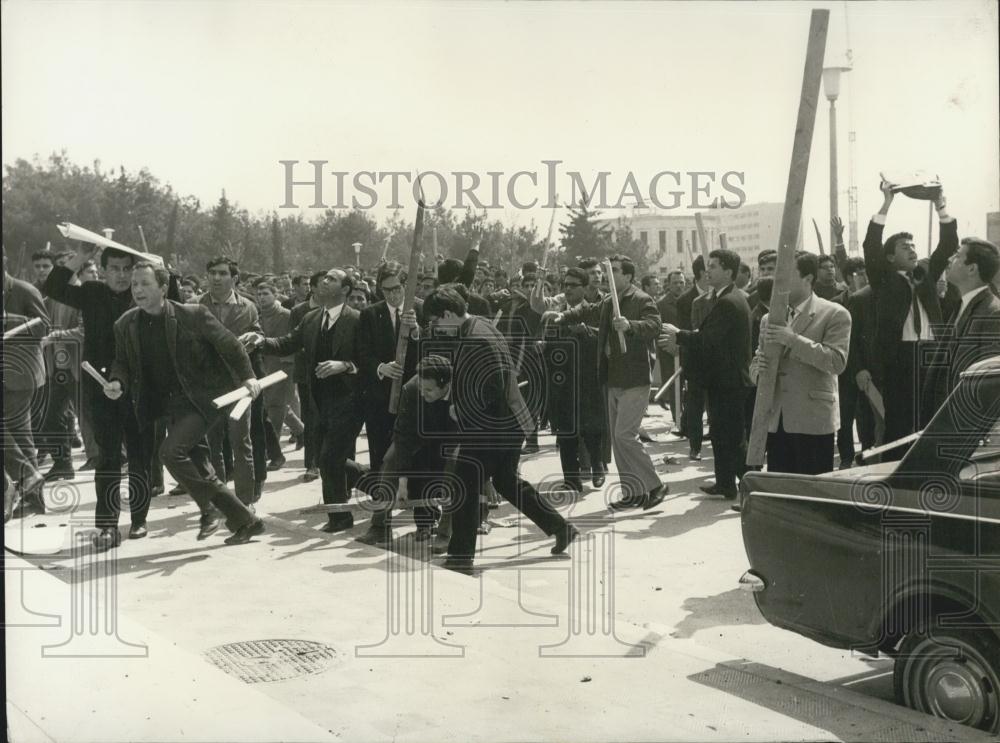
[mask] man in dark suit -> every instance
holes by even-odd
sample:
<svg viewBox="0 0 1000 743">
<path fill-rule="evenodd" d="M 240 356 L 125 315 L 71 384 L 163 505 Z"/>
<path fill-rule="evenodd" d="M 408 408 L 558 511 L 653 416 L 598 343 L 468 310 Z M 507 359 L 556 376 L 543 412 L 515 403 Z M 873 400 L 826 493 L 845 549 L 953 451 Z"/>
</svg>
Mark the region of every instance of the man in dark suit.
<svg viewBox="0 0 1000 743">
<path fill-rule="evenodd" d="M 546 330 L 542 353 L 544 363 L 540 383 L 545 384 L 545 399 L 548 417 L 557 440 L 565 487 L 578 493 L 583 492 L 583 478 L 581 458 L 581 441 L 589 463 L 591 480 L 596 488 L 604 484 L 606 453 L 603 446 L 607 425 L 603 391 L 598 376 L 597 339 L 601 308 L 582 299 L 590 278 L 585 270 L 573 267 L 568 269 L 562 280 L 561 286 L 567 307 L 571 309 L 579 307 L 585 316 L 579 324 L 566 324 Z M 531 294 L 531 311 L 537 316 L 536 325 L 547 310 L 544 296 L 539 291 Z"/>
<path fill-rule="evenodd" d="M 414 375 L 416 366 L 419 315 L 423 303 L 420 299 L 415 302 L 415 309 L 404 313 L 403 304 L 407 276 L 400 263 L 392 262 L 381 267 L 377 280 L 378 286 L 385 299 L 361 311 L 358 335 L 359 381 L 363 402 L 371 470 L 378 470 L 391 442 L 395 414 L 388 412 L 393 381 L 400 378 L 404 384 Z M 401 332 L 409 333 L 411 338 L 404 364 L 400 365 L 395 361 L 398 338 Z"/>
<path fill-rule="evenodd" d="M 343 270 L 330 269 L 319 283 L 313 295 L 323 306 L 308 313 L 292 332 L 280 338 L 264 338 L 258 333 L 248 333 L 240 339 L 261 347 L 264 353 L 284 356 L 303 349 L 305 369 L 311 370 L 310 389 L 318 411 L 316 431 L 318 447 L 317 461 L 322 479 L 323 499 L 326 504 L 347 503 L 348 497 L 345 466 L 352 453 L 360 427 L 361 415 L 358 382 L 358 332 L 360 313 L 346 305 L 346 299 L 354 285 L 351 279 Z M 333 534 L 353 527 L 353 516 L 350 512 L 330 513 L 324 531 Z"/>
<path fill-rule="evenodd" d="M 679 348 L 679 357 L 683 371 L 684 392 L 683 407 L 679 434 L 689 439 L 689 458 L 696 461 L 701 459 L 701 450 L 704 433 L 703 421 L 705 410 L 705 393 L 701 378 L 699 357 L 696 348 Z M 694 279 L 692 286 L 677 299 L 677 327 L 686 330 L 697 330 L 703 317 L 700 299 L 707 295 L 710 289 L 705 274 L 705 264 L 703 256 L 699 255 L 693 261 L 692 266 Z M 696 301 L 699 305 L 699 312 L 695 312 Z"/>
<path fill-rule="evenodd" d="M 740 262 L 738 253 L 720 248 L 711 252 L 706 272 L 713 292 L 707 299 L 708 313 L 697 330 L 685 330 L 666 324 L 658 344 L 670 352 L 678 346 L 693 350 L 698 355 L 702 379 L 707 395 L 716 480 L 714 485 L 701 487 L 705 492 L 731 499 L 736 497 L 736 479 L 746 471 L 746 435 L 744 421 L 746 398 L 752 385 L 749 374 L 751 337 L 749 304 L 741 291 L 736 290 L 734 281 Z"/>
<path fill-rule="evenodd" d="M 620 317 L 615 317 L 611 295 L 601 300 L 598 338 L 598 375 L 603 386 L 607 405 L 609 430 L 615 462 L 619 473 L 622 498 L 610 504 L 612 511 L 641 506 L 647 510 L 661 503 L 669 489 L 660 480 L 652 461 L 637 437 L 649 401 L 652 361 L 651 347 L 661 326 L 660 317 L 652 298 L 634 286 L 635 266 L 627 256 L 617 255 L 610 259 L 613 272 L 611 286 L 618 296 Z M 555 316 L 555 322 L 569 324 L 584 322 L 589 313 L 582 305 Z M 622 349 L 619 333 L 624 335 L 626 347 Z"/>
<path fill-rule="evenodd" d="M 386 496 L 397 492 L 401 478 L 406 478 L 408 499 L 421 500 L 428 498 L 435 484 L 447 490 L 451 481 L 445 475 L 446 470 L 454 471 L 454 461 L 449 452 L 455 445 L 455 424 L 450 415 L 453 370 L 449 359 L 438 355 L 429 355 L 420 360 L 414 376 L 401 387 L 398 413 L 394 418 L 392 442 L 379 471 L 373 470 L 359 478 L 356 487 L 389 504 Z M 391 507 L 374 514 L 371 528 L 357 540 L 367 544 L 381 544 L 391 541 Z M 413 515 L 417 528 L 415 539 L 420 542 L 430 539 L 432 527 L 439 514 L 437 507 L 415 506 Z"/>
<path fill-rule="evenodd" d="M 578 534 L 577 530 L 546 502 L 531 485 L 518 477 L 518 463 L 525 434 L 532 429 L 533 421 L 518 388 L 511 358 L 504 339 L 489 320 L 468 313 L 465 301 L 452 287 L 437 288 L 425 299 L 424 312 L 434 335 L 453 338 L 442 343 L 453 357 L 452 415 L 462 447 L 457 472 L 464 488 L 452 505 L 453 529 L 446 566 L 459 570 L 471 570 L 480 519 L 479 495 L 488 481 L 492 481 L 496 491 L 556 541 L 551 553 L 560 555 Z"/>
<path fill-rule="evenodd" d="M 479 252 L 478 247 L 473 247 L 469 252 L 464 263 L 452 258 L 446 259 L 437 266 L 437 285 L 441 285 L 456 282 L 465 286 L 468 290 L 467 306 L 470 314 L 488 317 L 490 313 L 490 305 L 487 299 L 472 291 L 471 287 L 474 280 L 479 258 Z"/>
<path fill-rule="evenodd" d="M 301 442 L 304 448 L 304 466 L 306 471 L 302 476 L 303 481 L 310 482 L 319 478 L 319 469 L 316 463 L 316 433 L 318 412 L 310 388 L 311 371 L 305 368 L 305 352 L 300 349 L 294 356 L 293 375 L 299 399 L 304 429 Z M 296 305 L 291 311 L 290 328 L 296 328 L 308 312 L 321 306 L 316 297 L 316 290 L 320 281 L 326 276 L 326 271 L 317 271 L 310 275 L 308 282 L 310 290 L 308 299 Z"/>
<path fill-rule="evenodd" d="M 1000 354 L 1000 298 L 991 283 L 1000 271 L 1000 252 L 995 244 L 978 238 L 964 238 L 958 250 L 948 263 L 947 280 L 960 293 L 961 303 L 939 335 L 942 344 L 935 361 L 928 368 L 924 407 L 928 420 L 937 411 L 957 384 L 961 373 L 975 362 Z"/>
<path fill-rule="evenodd" d="M 29 283 L 12 277 L 7 271 L 7 256 L 3 254 L 3 280 L 4 332 L 9 331 L 36 318 L 43 321 L 3 342 L 3 438 L 4 470 L 11 482 L 10 492 L 5 494 L 5 520 L 16 506 L 18 498 L 13 489 L 19 487 L 23 504 L 44 512 L 42 492 L 45 480 L 37 468 L 36 451 L 31 428 L 31 408 L 36 395 L 45 385 L 46 375 L 40 344 L 48 329 L 49 320 L 40 291 Z"/>
<path fill-rule="evenodd" d="M 130 538 L 141 538 L 147 535 L 145 524 L 151 497 L 151 461 L 154 454 L 153 427 L 140 428 L 127 394 L 119 399 L 110 399 L 103 392 L 99 384 L 88 375 L 84 375 L 81 396 L 93 426 L 99 449 L 99 459 L 95 469 L 96 496 L 95 525 L 100 529 L 113 529 L 116 535 L 120 506 L 120 485 L 122 478 L 122 444 L 124 440 L 128 466 L 128 487 L 131 518 Z M 83 359 L 105 376 L 109 374 L 115 355 L 114 323 L 134 304 L 131 289 L 131 277 L 136 258 L 134 254 L 108 248 L 100 253 L 100 262 L 104 275 L 104 282 L 88 281 L 76 286 L 72 283 L 76 273 L 84 263 L 94 257 L 94 246 L 82 246 L 80 251 L 63 265 L 56 265 L 46 280 L 45 289 L 49 297 L 79 310 L 82 316 L 84 331 Z M 179 297 L 173 280 L 167 298 Z"/>
<path fill-rule="evenodd" d="M 920 399 L 926 365 L 920 353 L 934 341 L 933 326 L 942 324 L 943 317 L 936 285 L 950 258 L 958 249 L 957 222 L 947 212 L 943 188 L 937 191 L 934 203 L 939 215 L 940 239 L 925 272 L 915 273 L 918 261 L 912 235 L 904 232 L 893 234 L 882 244 L 882 235 L 888 211 L 894 197 L 891 184 L 883 182 L 880 187 L 884 198 L 883 205 L 870 222 L 863 244 L 867 276 L 872 289 L 877 321 L 876 346 L 879 350 L 879 362 L 873 372 L 877 383 L 885 394 L 885 440 L 891 441 L 904 437 L 917 430 L 921 422 Z"/>
<path fill-rule="evenodd" d="M 155 419 L 166 417 L 168 431 L 159 453 L 164 466 L 190 492 L 202 512 L 199 540 L 218 530 L 220 510 L 233 534 L 225 540 L 227 544 L 241 544 L 264 532 L 264 525 L 217 477 L 209 459 L 205 438 L 212 429 L 228 420 L 227 410 L 216 410 L 211 400 L 243 384 L 253 398 L 261 393 L 247 354 L 237 339 L 218 322 L 207 308 L 196 304 L 180 304 L 166 300 L 169 272 L 142 260 L 132 270 L 132 293 L 137 307 L 125 312 L 114 325 L 116 354 L 104 395 L 115 401 L 128 391 L 134 415 L 142 428 L 151 432 Z M 105 523 L 94 544 L 101 551 L 118 546 L 121 540 L 116 524 Z"/>
<path fill-rule="evenodd" d="M 685 292 L 686 284 L 683 271 L 674 270 L 668 273 L 666 280 L 666 290 L 657 303 L 662 323 L 678 325 L 679 321 L 678 301 Z M 657 354 L 661 379 L 661 384 L 665 383 L 673 376 L 676 366 L 676 356 L 658 349 Z M 671 411 L 674 423 L 674 429 L 680 431 L 680 410 L 676 410 L 676 396 L 671 389 L 666 394 L 667 400 L 660 405 L 668 406 Z"/>
</svg>

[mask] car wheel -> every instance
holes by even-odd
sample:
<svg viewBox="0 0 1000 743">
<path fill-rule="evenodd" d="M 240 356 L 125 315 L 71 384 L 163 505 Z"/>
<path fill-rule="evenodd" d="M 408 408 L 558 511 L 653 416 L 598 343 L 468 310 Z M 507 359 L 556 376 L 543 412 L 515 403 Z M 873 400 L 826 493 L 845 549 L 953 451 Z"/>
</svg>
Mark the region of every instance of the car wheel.
<svg viewBox="0 0 1000 743">
<path fill-rule="evenodd" d="M 894 684 L 897 700 L 908 707 L 936 716 L 993 733 L 1000 733 L 1000 641 L 988 631 L 943 629 L 935 631 L 933 636 L 910 634 L 903 640 L 894 667 Z"/>
</svg>

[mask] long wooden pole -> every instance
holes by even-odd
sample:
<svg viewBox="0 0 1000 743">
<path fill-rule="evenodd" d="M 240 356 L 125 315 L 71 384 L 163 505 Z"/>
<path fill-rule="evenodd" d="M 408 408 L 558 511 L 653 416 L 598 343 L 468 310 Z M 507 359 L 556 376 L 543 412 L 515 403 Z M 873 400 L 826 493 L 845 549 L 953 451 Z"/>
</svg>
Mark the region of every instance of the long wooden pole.
<svg viewBox="0 0 1000 743">
<path fill-rule="evenodd" d="M 423 217 L 425 206 L 422 188 L 417 185 L 420 189 L 415 227 L 408 267 L 408 271 L 404 297 L 403 311 L 408 312 L 414 308 L 417 277 L 420 266 L 420 253 L 423 224 Z M 401 327 L 397 341 L 395 360 L 400 367 L 404 367 L 409 343 L 409 332 L 404 332 Z M 391 390 L 389 405 L 389 412 L 395 414 L 398 410 L 402 384 L 402 377 L 393 380 Z"/>
<path fill-rule="evenodd" d="M 792 154 L 779 238 L 778 253 L 773 291 L 769 309 L 769 324 L 785 325 L 798 233 L 801 225 L 802 205 L 819 96 L 829 17 L 829 10 L 818 9 L 812 11 L 800 101 L 793 142 Z M 747 465 L 758 466 L 764 463 L 768 422 L 773 402 L 781 347 L 776 344 L 766 344 L 763 349 L 768 362 L 758 378 L 755 410 L 747 453 Z"/>
<path fill-rule="evenodd" d="M 710 247 L 706 239 L 706 235 L 702 216 L 700 212 L 696 212 L 695 216 L 698 238 L 701 245 L 701 252 L 707 265 L 710 249 Z"/>
<path fill-rule="evenodd" d="M 613 317 L 617 318 L 621 317 L 619 300 L 613 274 L 613 267 L 610 259 L 605 259 L 604 263 L 604 267 L 608 277 L 610 293 L 612 301 L 613 311 Z M 620 343 L 620 349 L 623 354 L 627 352 L 627 345 L 624 333 L 623 331 L 618 331 L 618 335 Z"/>
</svg>

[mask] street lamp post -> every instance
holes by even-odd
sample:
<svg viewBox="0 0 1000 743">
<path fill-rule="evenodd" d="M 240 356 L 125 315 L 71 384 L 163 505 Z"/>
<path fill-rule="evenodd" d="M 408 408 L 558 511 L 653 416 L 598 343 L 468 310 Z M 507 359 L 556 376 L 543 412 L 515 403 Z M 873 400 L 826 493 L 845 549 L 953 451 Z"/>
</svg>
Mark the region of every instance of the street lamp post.
<svg viewBox="0 0 1000 743">
<path fill-rule="evenodd" d="M 850 67 L 839 66 L 823 68 L 823 84 L 825 95 L 830 103 L 829 119 L 830 141 L 830 214 L 831 220 L 838 215 L 838 189 L 837 156 L 836 117 L 835 102 L 839 95 L 840 89 L 840 73 L 850 71 Z M 835 240 L 833 228 L 831 224 L 831 254 L 833 254 Z"/>
<path fill-rule="evenodd" d="M 354 249 L 356 257 L 356 267 L 360 269 L 360 254 L 362 246 L 362 242 L 356 242 L 351 245 Z"/>
</svg>

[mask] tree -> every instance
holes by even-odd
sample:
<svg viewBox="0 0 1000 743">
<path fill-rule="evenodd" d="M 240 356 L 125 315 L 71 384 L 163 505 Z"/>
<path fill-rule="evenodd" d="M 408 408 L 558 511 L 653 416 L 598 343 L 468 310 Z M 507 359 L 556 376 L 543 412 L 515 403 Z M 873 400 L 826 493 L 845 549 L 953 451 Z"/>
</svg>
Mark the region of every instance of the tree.
<svg viewBox="0 0 1000 743">
<path fill-rule="evenodd" d="M 271 244 L 272 268 L 275 273 L 284 273 L 285 267 L 284 254 L 282 248 L 282 242 L 279 222 L 275 213 L 272 213 L 270 225 L 271 231 Z"/>
<path fill-rule="evenodd" d="M 598 220 L 599 212 L 589 210 L 587 193 L 584 192 L 579 204 L 569 207 L 569 222 L 558 227 L 562 236 L 561 244 L 565 249 L 565 255 L 570 259 L 593 258 L 602 259 L 608 255 L 612 238 L 612 229 L 607 225 L 600 224 Z"/>
</svg>

